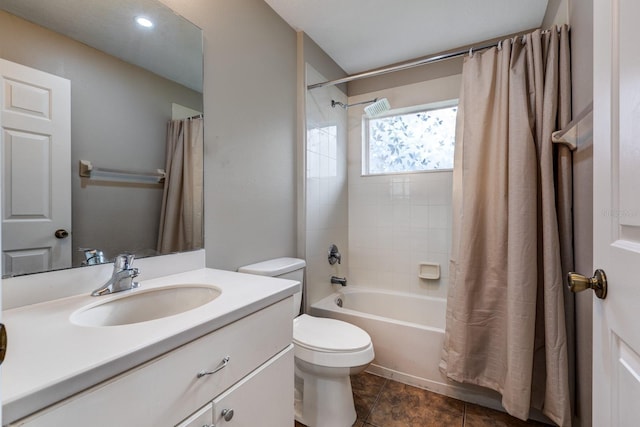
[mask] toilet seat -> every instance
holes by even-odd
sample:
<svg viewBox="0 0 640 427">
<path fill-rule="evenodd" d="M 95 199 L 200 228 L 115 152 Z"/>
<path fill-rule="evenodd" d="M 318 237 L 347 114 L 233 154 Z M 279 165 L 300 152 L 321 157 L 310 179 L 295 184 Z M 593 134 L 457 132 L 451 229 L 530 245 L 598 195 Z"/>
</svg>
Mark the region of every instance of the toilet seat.
<svg viewBox="0 0 640 427">
<path fill-rule="evenodd" d="M 294 319 L 293 342 L 308 349 L 313 350 L 327 352 L 353 352 L 363 350 L 371 344 L 370 336 L 362 329 L 354 325 L 338 320 L 334 319 L 314 317 L 304 314 Z"/>
<path fill-rule="evenodd" d="M 329 367 L 342 367 L 346 368 L 368 364 L 372 361 L 374 356 L 373 347 L 370 336 L 362 329 L 349 323 L 333 319 L 314 317 L 304 314 L 294 319 L 293 334 L 293 341 L 295 349 L 295 356 L 309 363 Z"/>
</svg>

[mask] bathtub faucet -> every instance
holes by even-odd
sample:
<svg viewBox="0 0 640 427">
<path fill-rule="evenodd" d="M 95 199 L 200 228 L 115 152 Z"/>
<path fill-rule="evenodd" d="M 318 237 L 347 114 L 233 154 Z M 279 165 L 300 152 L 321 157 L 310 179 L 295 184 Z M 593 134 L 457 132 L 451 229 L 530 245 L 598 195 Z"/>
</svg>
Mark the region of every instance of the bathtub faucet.
<svg viewBox="0 0 640 427">
<path fill-rule="evenodd" d="M 341 265 L 341 255 L 338 248 L 335 244 L 331 244 L 328 254 L 328 261 L 330 265 L 334 265 L 336 262 Z"/>
<path fill-rule="evenodd" d="M 347 281 L 346 277 L 341 278 L 336 276 L 331 276 L 331 283 L 334 284 L 340 284 L 341 286 L 345 286 L 347 285 Z"/>
</svg>

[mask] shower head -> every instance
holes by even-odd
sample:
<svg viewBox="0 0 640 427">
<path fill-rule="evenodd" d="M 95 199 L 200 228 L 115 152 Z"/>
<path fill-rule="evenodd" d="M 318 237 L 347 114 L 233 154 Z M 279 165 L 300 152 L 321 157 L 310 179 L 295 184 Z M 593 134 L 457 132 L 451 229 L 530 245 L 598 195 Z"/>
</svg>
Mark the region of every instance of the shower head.
<svg viewBox="0 0 640 427">
<path fill-rule="evenodd" d="M 373 117 L 378 115 L 390 109 L 389 101 L 385 98 L 376 98 L 372 100 L 359 102 L 351 104 L 346 104 L 331 99 L 331 105 L 334 109 L 337 105 L 345 109 L 345 110 L 350 107 L 363 104 L 367 104 L 371 103 L 372 104 L 364 108 L 365 114 L 369 117 Z"/>
<path fill-rule="evenodd" d="M 376 98 L 372 104 L 364 108 L 365 114 L 369 117 L 374 117 L 383 113 L 391 109 L 389 101 L 385 98 L 378 99 Z"/>
</svg>

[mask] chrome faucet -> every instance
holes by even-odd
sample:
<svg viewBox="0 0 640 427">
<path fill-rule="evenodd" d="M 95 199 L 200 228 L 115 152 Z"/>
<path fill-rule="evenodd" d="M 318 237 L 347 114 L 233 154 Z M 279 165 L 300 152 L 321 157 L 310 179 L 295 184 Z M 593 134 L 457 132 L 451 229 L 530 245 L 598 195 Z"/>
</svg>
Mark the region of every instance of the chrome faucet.
<svg viewBox="0 0 640 427">
<path fill-rule="evenodd" d="M 341 286 L 345 286 L 347 285 L 347 281 L 346 277 L 343 277 L 331 276 L 331 283 L 334 284 L 340 284 Z"/>
<path fill-rule="evenodd" d="M 139 275 L 139 270 L 131 266 L 133 262 L 134 256 L 133 254 L 120 254 L 115 258 L 112 276 L 106 283 L 91 293 L 92 296 L 99 296 L 136 288 L 139 286 L 139 282 L 133 282 L 133 279 Z"/>
<path fill-rule="evenodd" d="M 82 263 L 82 265 L 94 265 L 106 263 L 105 257 L 103 251 L 97 249 L 89 248 L 79 248 L 79 251 L 82 251 L 84 253 L 85 259 Z"/>
</svg>

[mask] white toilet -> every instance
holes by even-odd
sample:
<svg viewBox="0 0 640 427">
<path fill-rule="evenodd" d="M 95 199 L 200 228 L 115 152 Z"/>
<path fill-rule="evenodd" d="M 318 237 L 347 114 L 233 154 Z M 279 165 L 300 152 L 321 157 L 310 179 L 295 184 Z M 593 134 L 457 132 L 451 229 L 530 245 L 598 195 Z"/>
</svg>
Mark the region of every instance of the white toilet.
<svg viewBox="0 0 640 427">
<path fill-rule="evenodd" d="M 361 372 L 370 364 L 374 357 L 374 351 L 370 336 L 364 330 L 345 322 L 333 319 L 313 317 L 305 314 L 299 316 L 302 294 L 298 293 L 294 296 L 293 319 L 293 337 L 295 360 L 295 419 L 309 427 L 351 427 L 356 419 L 356 415 L 349 375 Z M 279 258 L 241 267 L 238 272 L 296 280 L 303 284 L 305 261 L 297 258 Z"/>
</svg>

